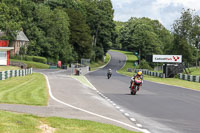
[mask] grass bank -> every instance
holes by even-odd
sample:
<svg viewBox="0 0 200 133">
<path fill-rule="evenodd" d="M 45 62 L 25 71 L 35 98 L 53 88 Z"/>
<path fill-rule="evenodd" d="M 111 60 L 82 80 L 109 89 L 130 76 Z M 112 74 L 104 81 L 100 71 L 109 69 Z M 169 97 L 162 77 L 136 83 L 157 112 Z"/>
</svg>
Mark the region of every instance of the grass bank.
<svg viewBox="0 0 200 133">
<path fill-rule="evenodd" d="M 188 75 L 200 76 L 200 67 L 196 68 L 197 67 L 194 67 L 190 68 L 190 74 Z M 187 70 L 188 70 L 188 69 L 187 68 Z"/>
<path fill-rule="evenodd" d="M 0 66 L 0 72 L 10 70 L 19 70 L 21 68 L 14 66 Z"/>
<path fill-rule="evenodd" d="M 48 101 L 48 91 L 47 89 L 45 77 L 41 74 L 37 73 L 33 73 L 32 75 L 28 75 L 23 77 L 18 77 L 10 78 L 6 80 L 0 81 L 0 103 L 18 104 L 35 105 L 47 105 Z"/>
<path fill-rule="evenodd" d="M 29 61 L 19 60 L 14 59 L 10 59 L 10 61 L 14 61 L 21 62 L 27 64 L 27 65 L 29 68 L 33 67 L 31 68 L 45 69 L 49 69 L 49 65 L 41 63 Z"/>
<path fill-rule="evenodd" d="M 46 132 L 50 130 L 52 131 L 53 130 L 57 133 L 135 133 L 137 132 L 129 131 L 127 130 L 122 128 L 111 125 L 95 122 L 84 120 L 69 119 L 54 117 L 49 117 L 43 118 L 45 117 L 39 117 L 31 115 L 15 113 L 4 111 L 0 111 L 0 118 L 1 116 L 0 123 L 0 132 L 3 133 L 42 133 Z M 46 125 L 46 129 L 42 128 L 43 125 Z"/>
<path fill-rule="evenodd" d="M 105 57 L 105 61 L 103 62 L 104 61 L 92 62 L 90 65 L 90 70 L 93 71 L 99 69 L 99 67 L 101 67 L 108 63 L 108 62 L 110 59 L 110 55 L 107 53 Z"/>
<path fill-rule="evenodd" d="M 196 90 L 200 90 L 200 83 L 187 81 L 176 78 L 161 78 L 145 75 L 144 74 L 144 79 L 147 80 L 155 82 L 162 83 L 170 85 L 173 85 L 186 88 L 190 88 Z M 123 68 L 118 71 L 121 74 L 129 76 L 132 76 L 136 73 L 132 72 L 127 72 L 127 68 L 133 68 L 133 63 L 137 57 L 131 52 L 116 50 L 112 50 L 114 51 L 122 53 L 126 55 L 127 57 L 127 62 Z"/>
<path fill-rule="evenodd" d="M 81 75 L 79 76 L 70 76 L 73 78 L 79 81 L 83 84 L 91 88 L 95 89 L 93 85 L 89 82 L 85 76 Z"/>
</svg>

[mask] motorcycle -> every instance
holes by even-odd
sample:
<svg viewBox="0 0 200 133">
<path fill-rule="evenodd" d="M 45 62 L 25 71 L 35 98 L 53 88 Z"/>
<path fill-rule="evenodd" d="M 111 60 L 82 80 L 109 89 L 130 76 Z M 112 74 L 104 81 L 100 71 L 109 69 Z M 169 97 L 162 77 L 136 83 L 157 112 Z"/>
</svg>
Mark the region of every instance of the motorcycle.
<svg viewBox="0 0 200 133">
<path fill-rule="evenodd" d="M 139 88 L 142 82 L 141 78 L 135 78 L 133 82 L 132 81 L 131 90 L 131 95 L 136 95 L 136 92 L 139 91 Z"/>
<path fill-rule="evenodd" d="M 112 75 L 113 74 L 108 72 L 107 75 L 108 80 Z"/>
</svg>

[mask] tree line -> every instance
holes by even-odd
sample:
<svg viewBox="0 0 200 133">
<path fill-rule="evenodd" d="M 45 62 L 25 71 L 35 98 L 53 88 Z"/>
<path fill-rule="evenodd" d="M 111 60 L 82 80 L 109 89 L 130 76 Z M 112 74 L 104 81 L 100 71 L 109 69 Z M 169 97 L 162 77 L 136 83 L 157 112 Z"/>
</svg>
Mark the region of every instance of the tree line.
<svg viewBox="0 0 200 133">
<path fill-rule="evenodd" d="M 17 32 L 23 30 L 27 37 L 29 38 L 30 42 L 27 49 L 27 54 L 33 56 L 42 56 L 47 58 L 48 62 L 52 62 L 56 63 L 59 59 L 65 64 L 80 61 L 81 58 L 86 58 L 95 61 L 102 60 L 107 51 L 111 48 L 126 50 L 134 52 L 135 51 L 139 52 L 140 58 L 144 60 L 148 58 L 149 55 L 156 54 L 178 54 L 183 55 L 183 61 L 186 63 L 194 64 L 198 62 L 200 57 L 199 50 L 200 52 L 200 16 L 190 9 L 183 9 L 181 13 L 181 17 L 174 22 L 171 31 L 165 28 L 158 20 L 154 20 L 147 18 L 138 18 L 132 17 L 126 22 L 113 21 L 114 9 L 113 11 L 111 0 L 0 0 L 0 30 L 6 33 L 6 36 L 0 38 L 3 39 L 7 39 L 11 42 L 16 38 Z"/>
<path fill-rule="evenodd" d="M 135 18 L 133 17 L 126 22 L 118 22 L 120 21 L 115 22 L 116 26 L 116 30 L 117 36 L 115 43 L 113 46 L 114 48 L 126 50 L 131 51 L 136 51 L 140 53 L 141 59 L 148 59 L 148 56 L 154 54 L 171 54 L 169 55 L 177 54 L 183 56 L 183 62 L 193 64 L 191 65 L 196 65 L 200 59 L 200 16 L 196 14 L 194 10 L 188 9 L 183 9 L 181 13 L 181 17 L 174 21 L 171 31 L 167 30 L 158 20 L 152 20 L 148 18 Z"/>
<path fill-rule="evenodd" d="M 60 59 L 64 64 L 80 61 L 81 58 L 85 58 L 90 59 L 94 61 L 102 60 L 105 54 L 111 47 L 115 39 L 114 37 L 115 33 L 115 24 L 113 20 L 113 15 L 114 11 L 110 0 L 42 0 L 1 0 L 0 7 L 0 30 L 6 33 L 6 36 L 1 37 L 1 39 L 7 39 L 11 41 L 16 39 L 17 32 L 23 30 L 27 37 L 29 38 L 30 42 L 27 49 L 27 55 L 42 56 L 47 58 L 49 62 L 55 63 Z"/>
</svg>

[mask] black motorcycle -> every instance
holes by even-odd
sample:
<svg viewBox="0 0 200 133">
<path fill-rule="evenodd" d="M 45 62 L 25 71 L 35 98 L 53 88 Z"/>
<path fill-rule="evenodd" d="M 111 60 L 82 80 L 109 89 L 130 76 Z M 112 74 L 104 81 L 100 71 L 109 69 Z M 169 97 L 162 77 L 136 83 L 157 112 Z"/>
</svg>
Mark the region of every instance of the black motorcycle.
<svg viewBox="0 0 200 133">
<path fill-rule="evenodd" d="M 108 80 L 112 75 L 112 73 L 108 72 L 107 75 Z"/>
</svg>

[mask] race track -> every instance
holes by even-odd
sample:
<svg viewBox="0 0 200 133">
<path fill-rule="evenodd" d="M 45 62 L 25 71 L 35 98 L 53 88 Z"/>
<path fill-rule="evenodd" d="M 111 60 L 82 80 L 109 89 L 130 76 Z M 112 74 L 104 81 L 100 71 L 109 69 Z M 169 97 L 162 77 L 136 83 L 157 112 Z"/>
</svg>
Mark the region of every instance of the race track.
<svg viewBox="0 0 200 133">
<path fill-rule="evenodd" d="M 200 133 L 200 92 L 173 86 L 166 85 L 155 83 L 149 81 L 145 81 L 140 91 L 134 96 L 130 94 L 129 85 L 130 81 L 130 77 L 124 76 L 117 73 L 116 70 L 120 69 L 124 65 L 126 58 L 123 54 L 116 52 L 108 52 L 111 56 L 111 60 L 108 65 L 101 69 L 97 71 L 89 73 L 86 76 L 91 83 L 102 93 L 117 104 L 124 110 L 130 114 L 130 117 L 133 117 L 147 129 L 153 133 Z M 113 74 L 111 78 L 107 80 L 106 73 L 109 68 L 113 69 Z"/>
</svg>

